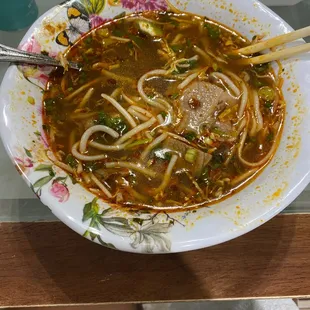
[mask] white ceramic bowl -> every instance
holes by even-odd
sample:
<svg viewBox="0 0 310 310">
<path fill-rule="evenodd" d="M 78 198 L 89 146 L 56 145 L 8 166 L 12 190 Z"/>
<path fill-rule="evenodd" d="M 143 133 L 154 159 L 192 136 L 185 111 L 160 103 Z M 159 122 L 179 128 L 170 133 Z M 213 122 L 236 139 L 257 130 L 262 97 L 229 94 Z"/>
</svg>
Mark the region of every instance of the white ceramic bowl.
<svg viewBox="0 0 310 310">
<path fill-rule="evenodd" d="M 111 209 L 78 184 L 73 184 L 65 172 L 52 164 L 46 155 L 48 149 L 42 128 L 42 93 L 40 88 L 44 87 L 50 68 L 34 69 L 30 67 L 22 67 L 10 66 L 1 85 L 1 136 L 10 157 L 26 181 L 41 199 L 61 221 L 83 236 L 103 245 L 121 250 L 142 253 L 157 253 L 186 251 L 211 246 L 239 236 L 259 226 L 277 214 L 292 202 L 309 182 L 310 160 L 310 144 L 309 139 L 310 121 L 308 105 L 310 101 L 310 56 L 303 57 L 283 62 L 284 71 L 282 75 L 284 79 L 283 91 L 287 104 L 285 124 L 281 142 L 274 158 L 259 177 L 241 192 L 218 204 L 192 212 L 183 212 L 171 214 L 148 214 L 136 212 L 130 213 Z M 256 0 L 216 0 L 186 1 L 173 1 L 178 8 L 209 17 L 219 21 L 235 29 L 249 38 L 256 34 L 265 34 L 269 37 L 281 34 L 293 30 L 283 20 Z M 89 27 L 77 29 L 68 19 L 67 8 L 72 6 L 73 0 L 54 8 L 37 20 L 24 37 L 21 43 L 23 49 L 36 52 L 47 51 L 52 56 L 65 49 L 56 43 L 55 39 L 59 32 L 70 27 L 77 37 Z M 165 0 L 124 0 L 114 1 L 91 0 L 94 6 L 82 7 L 91 27 L 124 11 L 167 8 Z"/>
</svg>

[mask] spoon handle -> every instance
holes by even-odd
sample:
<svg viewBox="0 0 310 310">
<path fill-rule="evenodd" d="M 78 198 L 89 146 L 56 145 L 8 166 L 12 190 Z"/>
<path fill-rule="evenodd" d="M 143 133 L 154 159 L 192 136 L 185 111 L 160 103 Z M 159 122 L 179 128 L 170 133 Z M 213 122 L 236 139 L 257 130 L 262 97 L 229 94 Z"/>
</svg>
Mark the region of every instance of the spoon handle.
<svg viewBox="0 0 310 310">
<path fill-rule="evenodd" d="M 26 63 L 27 64 L 45 65 L 54 66 L 62 66 L 62 64 L 57 60 L 51 57 L 42 54 L 38 54 L 27 52 L 13 48 L 0 44 L 0 62 Z M 74 69 L 79 69 L 77 64 L 75 63 L 69 62 L 69 66 Z"/>
</svg>

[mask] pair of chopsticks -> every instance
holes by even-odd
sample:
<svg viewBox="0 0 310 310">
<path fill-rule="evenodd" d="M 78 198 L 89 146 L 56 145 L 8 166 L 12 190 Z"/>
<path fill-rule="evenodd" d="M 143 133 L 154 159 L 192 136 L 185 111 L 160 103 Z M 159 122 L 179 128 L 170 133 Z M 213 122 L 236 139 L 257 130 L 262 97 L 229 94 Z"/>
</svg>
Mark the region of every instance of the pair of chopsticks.
<svg viewBox="0 0 310 310">
<path fill-rule="evenodd" d="M 244 55 L 248 55 L 252 54 L 271 48 L 287 43 L 291 42 L 304 37 L 310 36 L 310 26 L 304 28 L 285 34 L 276 37 L 242 48 L 233 51 L 234 54 Z M 277 51 L 254 57 L 240 59 L 237 63 L 244 65 L 257 64 L 261 64 L 282 59 L 287 58 L 306 52 L 310 52 L 310 43 L 307 43 Z"/>
</svg>

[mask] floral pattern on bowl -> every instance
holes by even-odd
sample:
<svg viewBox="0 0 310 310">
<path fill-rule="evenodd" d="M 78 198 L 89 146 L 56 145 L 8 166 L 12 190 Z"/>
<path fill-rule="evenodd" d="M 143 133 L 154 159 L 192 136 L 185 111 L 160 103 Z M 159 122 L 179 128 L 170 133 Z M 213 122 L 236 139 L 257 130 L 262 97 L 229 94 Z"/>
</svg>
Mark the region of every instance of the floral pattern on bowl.
<svg viewBox="0 0 310 310">
<path fill-rule="evenodd" d="M 217 244 L 241 235 L 255 228 L 278 213 L 292 201 L 309 182 L 310 163 L 306 159 L 310 150 L 308 135 L 310 130 L 309 113 L 305 109 L 306 103 L 310 98 L 309 92 L 310 86 L 303 78 L 305 71 L 310 70 L 310 60 L 304 59 L 294 62 L 283 62 L 285 72 L 292 77 L 292 81 L 285 77 L 284 87 L 286 99 L 297 103 L 288 107 L 287 119 L 291 120 L 295 117 L 299 122 L 286 122 L 281 143 L 276 156 L 258 179 L 241 192 L 231 197 L 220 204 L 190 212 L 166 213 L 131 212 L 113 208 L 87 191 L 79 184 L 75 184 L 67 173 L 53 164 L 42 124 L 42 94 L 52 68 L 31 66 L 11 66 L 6 74 L 1 87 L 1 99 L 2 121 L 0 127 L 2 139 L 9 154 L 16 167 L 37 196 L 67 225 L 88 239 L 113 249 L 142 253 L 161 253 L 185 251 Z M 21 49 L 37 53 L 46 53 L 54 58 L 87 31 L 124 12 L 147 10 L 167 10 L 170 4 L 164 0 L 73 0 L 65 3 L 49 11 L 32 26 L 20 44 Z M 246 1 L 236 0 L 234 5 L 227 0 L 221 0 L 219 6 L 216 0 L 202 0 L 194 2 L 172 1 L 173 6 L 198 14 L 203 14 L 232 26 L 249 37 L 258 32 L 266 32 L 266 25 L 271 24 L 269 36 L 292 30 L 286 23 L 260 3 L 254 0 Z M 285 91 L 292 86 L 294 92 Z M 297 91 L 292 85 L 300 85 Z M 254 21 L 247 24 L 247 19 Z"/>
</svg>

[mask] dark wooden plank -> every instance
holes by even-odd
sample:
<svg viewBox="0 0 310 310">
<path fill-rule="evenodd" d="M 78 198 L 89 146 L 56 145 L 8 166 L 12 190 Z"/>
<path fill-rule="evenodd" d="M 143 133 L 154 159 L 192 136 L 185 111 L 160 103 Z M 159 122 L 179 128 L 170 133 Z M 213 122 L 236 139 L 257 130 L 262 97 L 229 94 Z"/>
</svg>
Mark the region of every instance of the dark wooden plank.
<svg viewBox="0 0 310 310">
<path fill-rule="evenodd" d="M 310 296 L 310 215 L 280 215 L 256 230 L 242 237 L 215 247 L 186 253 L 167 255 L 138 255 L 110 250 L 85 240 L 59 222 L 39 223 L 0 223 L 0 306 L 102 303 L 119 302 L 238 298 L 286 296 Z"/>
</svg>

